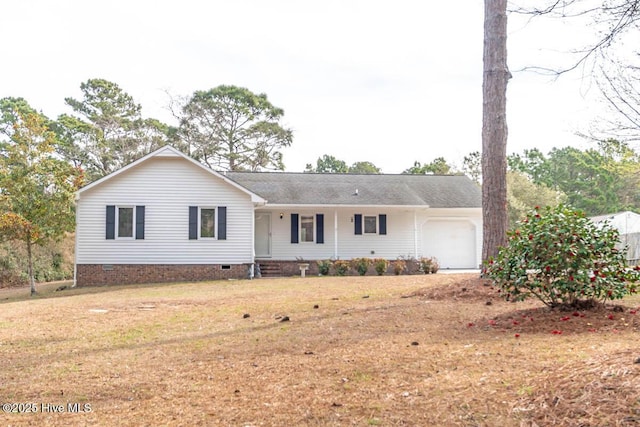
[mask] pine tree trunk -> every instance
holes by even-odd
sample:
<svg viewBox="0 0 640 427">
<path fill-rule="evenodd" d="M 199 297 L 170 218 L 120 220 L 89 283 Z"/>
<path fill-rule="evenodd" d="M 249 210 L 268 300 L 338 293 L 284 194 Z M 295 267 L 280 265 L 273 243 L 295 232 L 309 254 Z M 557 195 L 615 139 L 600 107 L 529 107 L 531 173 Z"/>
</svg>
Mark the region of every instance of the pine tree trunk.
<svg viewBox="0 0 640 427">
<path fill-rule="evenodd" d="M 28 272 L 30 285 L 31 295 L 32 296 L 36 294 L 35 282 L 34 277 L 33 267 L 32 252 L 32 243 L 30 239 L 27 239 L 26 241 L 28 261 Z"/>
<path fill-rule="evenodd" d="M 508 222 L 507 209 L 506 173 L 507 166 L 506 155 L 507 132 L 506 113 L 506 97 L 507 83 L 511 75 L 507 67 L 507 19 L 506 10 L 507 0 L 485 0 L 483 70 L 483 96 L 482 165 L 483 249 L 482 259 L 484 261 L 497 254 L 498 248 L 506 243 L 506 234 Z"/>
</svg>

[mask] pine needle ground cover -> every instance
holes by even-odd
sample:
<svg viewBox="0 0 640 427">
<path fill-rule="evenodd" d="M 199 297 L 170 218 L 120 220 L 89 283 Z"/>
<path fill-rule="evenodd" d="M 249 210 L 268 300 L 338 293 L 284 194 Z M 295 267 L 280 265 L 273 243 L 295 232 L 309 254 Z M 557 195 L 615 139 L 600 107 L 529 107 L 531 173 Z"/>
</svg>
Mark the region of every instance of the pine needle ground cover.
<svg viewBox="0 0 640 427">
<path fill-rule="evenodd" d="M 421 276 L 315 277 L 63 290 L 42 286 L 38 297 L 30 299 L 26 290 L 0 290 L 0 385 L 0 424 L 17 426 L 118 425 L 324 426 L 329 425 L 575 426 L 588 425 L 632 426 L 640 423 L 640 300 L 637 296 L 594 311 L 562 311 L 550 309 L 538 302 L 504 302 L 496 290 L 472 274 L 438 274 Z"/>
</svg>

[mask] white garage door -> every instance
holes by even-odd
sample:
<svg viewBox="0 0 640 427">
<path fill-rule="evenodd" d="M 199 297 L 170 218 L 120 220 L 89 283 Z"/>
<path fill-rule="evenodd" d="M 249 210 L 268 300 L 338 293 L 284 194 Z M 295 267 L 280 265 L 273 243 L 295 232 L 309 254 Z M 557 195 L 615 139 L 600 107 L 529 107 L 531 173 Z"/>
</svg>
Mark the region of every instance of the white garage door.
<svg viewBox="0 0 640 427">
<path fill-rule="evenodd" d="M 422 255 L 426 257 L 435 256 L 438 260 L 441 268 L 477 268 L 476 255 L 476 231 L 475 227 L 471 222 L 463 221 L 432 220 L 425 223 L 422 230 Z"/>
</svg>

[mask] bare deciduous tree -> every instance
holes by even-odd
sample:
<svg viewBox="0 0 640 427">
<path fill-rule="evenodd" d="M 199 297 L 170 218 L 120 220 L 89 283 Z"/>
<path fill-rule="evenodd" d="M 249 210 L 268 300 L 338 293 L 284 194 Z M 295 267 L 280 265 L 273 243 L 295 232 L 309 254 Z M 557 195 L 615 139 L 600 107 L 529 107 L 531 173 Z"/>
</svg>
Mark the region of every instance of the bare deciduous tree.
<svg viewBox="0 0 640 427">
<path fill-rule="evenodd" d="M 583 75 L 592 78 L 613 114 L 614 119 L 600 119 L 590 130 L 580 133 L 586 138 L 600 141 L 612 138 L 627 141 L 640 140 L 640 91 L 637 86 L 640 79 L 640 68 L 637 63 L 640 55 L 635 42 L 640 24 L 640 0 L 608 0 L 603 2 L 594 0 L 518 0 L 519 6 L 513 7 L 512 12 L 536 17 L 541 16 L 563 20 L 576 19 L 590 28 L 593 35 L 592 40 L 585 40 L 584 44 L 567 53 L 567 62 L 558 68 L 547 67 L 543 64 L 530 65 L 524 69 L 549 74 L 556 77 L 579 68 L 583 68 Z M 625 46 L 624 41 L 630 38 L 632 43 Z"/>
</svg>

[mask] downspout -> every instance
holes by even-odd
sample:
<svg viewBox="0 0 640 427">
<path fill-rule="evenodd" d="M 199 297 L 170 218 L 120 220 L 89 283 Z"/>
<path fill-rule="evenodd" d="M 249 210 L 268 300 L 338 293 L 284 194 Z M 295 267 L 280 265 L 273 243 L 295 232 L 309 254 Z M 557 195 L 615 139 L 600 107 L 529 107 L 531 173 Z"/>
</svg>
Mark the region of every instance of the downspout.
<svg viewBox="0 0 640 427">
<path fill-rule="evenodd" d="M 79 211 L 78 206 L 79 196 L 76 192 L 75 201 L 76 201 L 75 206 L 75 230 L 74 241 L 75 239 L 74 246 L 74 263 L 73 282 L 72 287 L 76 288 L 77 284 L 77 268 L 78 246 L 78 213 Z"/>
</svg>

